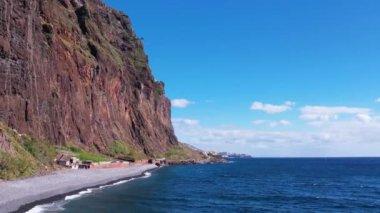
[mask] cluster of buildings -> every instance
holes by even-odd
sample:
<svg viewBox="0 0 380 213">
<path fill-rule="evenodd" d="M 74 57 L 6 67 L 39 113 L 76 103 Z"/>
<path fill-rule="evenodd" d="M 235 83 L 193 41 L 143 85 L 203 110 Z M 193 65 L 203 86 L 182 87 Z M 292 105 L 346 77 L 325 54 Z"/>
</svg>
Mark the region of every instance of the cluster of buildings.
<svg viewBox="0 0 380 213">
<path fill-rule="evenodd" d="M 252 156 L 247 154 L 232 153 L 224 152 L 219 152 L 218 155 L 220 155 L 224 158 L 252 158 Z"/>
<path fill-rule="evenodd" d="M 55 160 L 57 164 L 62 166 L 69 167 L 73 169 L 79 169 L 79 165 L 82 165 L 82 163 L 79 159 L 75 157 L 71 157 L 67 155 L 61 154 Z"/>
<path fill-rule="evenodd" d="M 158 166 L 162 166 L 167 164 L 167 162 L 165 158 L 157 159 L 146 159 L 131 161 L 108 161 L 102 162 L 82 161 L 76 157 L 63 154 L 60 154 L 55 160 L 57 164 L 66 167 L 73 169 L 85 169 L 106 168 L 120 168 L 129 166 L 131 164 L 154 164 Z"/>
</svg>

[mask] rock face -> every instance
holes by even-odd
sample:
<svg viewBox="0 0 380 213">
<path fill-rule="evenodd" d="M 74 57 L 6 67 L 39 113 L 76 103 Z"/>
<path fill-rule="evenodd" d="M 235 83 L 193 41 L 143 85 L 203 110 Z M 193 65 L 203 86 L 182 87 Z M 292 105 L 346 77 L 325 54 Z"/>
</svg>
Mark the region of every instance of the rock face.
<svg viewBox="0 0 380 213">
<path fill-rule="evenodd" d="M 178 144 L 171 123 L 170 101 L 164 96 L 164 83 L 155 81 L 148 64 L 148 58 L 144 53 L 142 41 L 134 33 L 128 16 L 109 8 L 99 0 L 0 0 L 0 120 L 21 133 L 25 133 L 58 145 L 74 144 L 105 153 L 114 140 L 122 141 L 142 151 L 149 156 L 164 151 Z"/>
</svg>

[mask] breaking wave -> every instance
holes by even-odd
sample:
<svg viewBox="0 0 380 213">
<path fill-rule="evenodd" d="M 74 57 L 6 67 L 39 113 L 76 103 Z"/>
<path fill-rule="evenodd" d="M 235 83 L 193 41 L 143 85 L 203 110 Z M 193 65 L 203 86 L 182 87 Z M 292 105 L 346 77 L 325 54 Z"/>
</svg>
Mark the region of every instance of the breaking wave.
<svg viewBox="0 0 380 213">
<path fill-rule="evenodd" d="M 151 173 L 149 172 L 144 172 L 144 176 L 141 178 L 149 178 L 151 175 Z"/>
<path fill-rule="evenodd" d="M 72 195 L 68 195 L 62 200 L 47 204 L 38 205 L 27 211 L 26 213 L 40 213 L 53 212 L 57 212 L 65 210 L 63 206 L 72 200 L 77 199 L 84 196 L 103 189 L 106 188 L 123 184 L 131 181 L 137 179 L 135 178 L 131 178 L 127 180 L 123 180 L 110 184 L 103 185 L 95 188 L 89 188 Z M 144 172 L 144 175 L 140 178 L 149 178 L 152 174 L 149 172 Z"/>
</svg>

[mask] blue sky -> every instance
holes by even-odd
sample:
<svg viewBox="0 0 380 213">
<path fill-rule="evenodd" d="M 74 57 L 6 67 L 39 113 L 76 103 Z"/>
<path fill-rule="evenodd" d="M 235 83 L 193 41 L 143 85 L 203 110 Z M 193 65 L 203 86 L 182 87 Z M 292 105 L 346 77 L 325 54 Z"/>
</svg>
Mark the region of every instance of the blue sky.
<svg viewBox="0 0 380 213">
<path fill-rule="evenodd" d="M 107 4 L 128 14 L 138 35 L 144 38 L 145 49 L 149 57 L 154 76 L 166 83 L 166 94 L 173 102 L 173 121 L 179 140 L 207 149 L 222 150 L 247 153 L 260 156 L 380 156 L 380 126 L 379 112 L 380 104 L 376 101 L 380 96 L 380 38 L 380 2 L 373 0 L 360 1 L 344 0 L 325 0 L 315 1 L 293 0 L 284 1 L 276 0 L 193 0 L 189 1 L 169 0 L 104 0 Z"/>
</svg>

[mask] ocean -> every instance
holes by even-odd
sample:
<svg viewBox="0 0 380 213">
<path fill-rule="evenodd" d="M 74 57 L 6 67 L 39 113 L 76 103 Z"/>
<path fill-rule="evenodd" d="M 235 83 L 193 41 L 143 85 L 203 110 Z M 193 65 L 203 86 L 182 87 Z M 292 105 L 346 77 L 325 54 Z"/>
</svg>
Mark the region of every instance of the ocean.
<svg viewBox="0 0 380 213">
<path fill-rule="evenodd" d="M 201 212 L 354 212 L 380 212 L 380 158 L 255 158 L 251 159 L 231 159 L 230 163 L 220 164 L 179 166 L 164 167 L 152 173 L 147 173 L 144 178 L 121 182 L 115 185 L 84 191 L 82 193 L 66 197 L 66 200 L 36 207 L 33 212 L 64 212 L 87 213 L 103 212 L 122 213 L 130 212 L 134 213 L 143 212 L 172 212 L 176 213 Z"/>
</svg>

